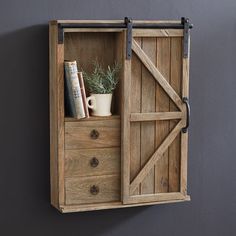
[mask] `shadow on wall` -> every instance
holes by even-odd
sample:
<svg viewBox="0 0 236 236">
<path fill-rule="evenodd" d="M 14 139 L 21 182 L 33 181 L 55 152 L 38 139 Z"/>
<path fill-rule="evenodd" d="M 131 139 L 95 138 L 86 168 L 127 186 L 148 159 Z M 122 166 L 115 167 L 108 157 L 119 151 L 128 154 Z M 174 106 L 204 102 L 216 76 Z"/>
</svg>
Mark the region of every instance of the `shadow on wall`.
<svg viewBox="0 0 236 236">
<path fill-rule="evenodd" d="M 1 54 L 0 61 L 1 68 L 0 105 L 4 115 L 0 116 L 1 122 L 1 132 L 4 139 L 0 140 L 3 147 L 1 149 L 1 158 L 5 165 L 1 167 L 1 173 L 8 181 L 3 182 L 1 186 L 6 189 L 6 196 L 1 196 L 1 202 L 10 203 L 19 210 L 32 210 L 32 204 L 39 200 L 41 202 L 48 203 L 49 198 L 49 123 L 48 68 L 48 25 L 37 25 L 31 27 L 25 28 L 12 32 L 0 35 L 0 50 Z M 12 173 L 9 179 L 9 172 Z"/>
</svg>

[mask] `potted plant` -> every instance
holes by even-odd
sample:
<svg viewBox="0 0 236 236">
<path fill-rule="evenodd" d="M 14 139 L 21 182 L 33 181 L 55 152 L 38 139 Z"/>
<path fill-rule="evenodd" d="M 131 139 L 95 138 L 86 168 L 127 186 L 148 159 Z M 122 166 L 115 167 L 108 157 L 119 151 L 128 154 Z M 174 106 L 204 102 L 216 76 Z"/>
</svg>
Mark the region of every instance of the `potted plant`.
<svg viewBox="0 0 236 236">
<path fill-rule="evenodd" d="M 94 69 L 92 73 L 90 74 L 83 72 L 86 87 L 90 94 L 90 97 L 87 98 L 87 103 L 88 107 L 92 110 L 92 115 L 97 116 L 108 116 L 112 115 L 111 112 L 111 108 L 112 94 L 116 87 L 118 83 L 118 73 L 120 69 L 120 67 L 118 63 L 116 63 L 112 66 L 107 65 L 107 69 L 104 70 L 101 64 L 100 65 L 97 61 L 95 62 L 94 63 Z"/>
</svg>

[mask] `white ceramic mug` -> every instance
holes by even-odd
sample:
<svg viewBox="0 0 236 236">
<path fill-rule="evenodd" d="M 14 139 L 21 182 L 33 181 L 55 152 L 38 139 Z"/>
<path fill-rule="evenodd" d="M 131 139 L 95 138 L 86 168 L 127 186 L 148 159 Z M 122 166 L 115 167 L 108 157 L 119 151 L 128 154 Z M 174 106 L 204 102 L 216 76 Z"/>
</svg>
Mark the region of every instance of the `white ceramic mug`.
<svg viewBox="0 0 236 236">
<path fill-rule="evenodd" d="M 91 96 L 86 98 L 88 109 L 89 107 L 92 111 L 92 115 L 97 116 L 111 116 L 112 114 L 110 110 L 111 110 L 111 108 L 112 94 L 91 94 Z"/>
</svg>

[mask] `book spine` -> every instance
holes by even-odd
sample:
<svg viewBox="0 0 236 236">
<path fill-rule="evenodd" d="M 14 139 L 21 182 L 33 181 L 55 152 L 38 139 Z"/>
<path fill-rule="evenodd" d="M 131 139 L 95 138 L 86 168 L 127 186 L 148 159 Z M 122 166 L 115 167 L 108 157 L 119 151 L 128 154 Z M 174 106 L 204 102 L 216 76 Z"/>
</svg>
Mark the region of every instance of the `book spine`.
<svg viewBox="0 0 236 236">
<path fill-rule="evenodd" d="M 82 95 L 81 94 L 81 90 L 78 77 L 77 65 L 76 61 L 66 61 L 65 64 L 65 73 L 68 86 L 68 92 L 72 114 L 74 118 L 80 119 L 85 117 Z"/>
<path fill-rule="evenodd" d="M 86 117 L 89 118 L 89 112 L 86 99 L 86 93 L 85 89 L 83 76 L 82 72 L 78 72 L 78 76 L 81 89 L 81 93 L 82 95 L 84 108 Z"/>
<path fill-rule="evenodd" d="M 74 117 L 76 117 L 76 112 L 74 104 L 73 93 L 72 87 L 65 68 L 65 109 L 66 115 Z"/>
</svg>

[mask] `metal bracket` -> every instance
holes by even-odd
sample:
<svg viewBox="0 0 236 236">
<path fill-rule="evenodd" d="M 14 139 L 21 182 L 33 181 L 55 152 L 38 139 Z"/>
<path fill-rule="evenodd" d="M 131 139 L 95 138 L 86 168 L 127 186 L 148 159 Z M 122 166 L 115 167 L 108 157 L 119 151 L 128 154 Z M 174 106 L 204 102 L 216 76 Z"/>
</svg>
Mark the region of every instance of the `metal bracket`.
<svg viewBox="0 0 236 236">
<path fill-rule="evenodd" d="M 182 101 L 186 104 L 187 114 L 186 122 L 186 126 L 182 128 L 182 132 L 185 133 L 187 133 L 190 122 L 189 123 L 190 119 L 190 108 L 189 101 L 187 97 L 183 97 Z"/>
<path fill-rule="evenodd" d="M 63 44 L 64 42 L 64 28 L 60 25 L 62 24 L 58 24 L 58 44 Z"/>
<path fill-rule="evenodd" d="M 132 18 L 127 17 L 126 16 L 124 20 L 127 28 L 127 33 L 126 48 L 126 59 L 130 60 L 132 56 L 132 26 L 133 28 Z"/>
<path fill-rule="evenodd" d="M 189 42 L 190 30 L 190 26 L 189 19 L 187 18 L 182 17 L 181 20 L 182 23 L 184 27 L 183 43 L 183 56 L 184 58 L 188 58 L 189 54 Z"/>
</svg>

